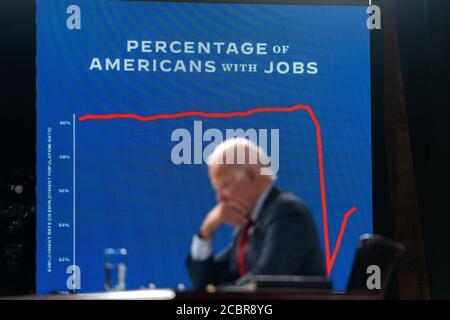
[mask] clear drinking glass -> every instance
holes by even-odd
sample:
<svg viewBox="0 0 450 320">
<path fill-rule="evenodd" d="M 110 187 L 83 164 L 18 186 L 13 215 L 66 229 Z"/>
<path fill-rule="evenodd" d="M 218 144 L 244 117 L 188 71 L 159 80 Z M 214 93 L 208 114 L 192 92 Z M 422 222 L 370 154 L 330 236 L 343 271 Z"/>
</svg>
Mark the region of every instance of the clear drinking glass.
<svg viewBox="0 0 450 320">
<path fill-rule="evenodd" d="M 105 291 L 122 291 L 126 289 L 126 266 L 127 250 L 124 248 L 115 249 L 113 248 L 108 248 L 104 250 L 104 258 L 105 280 Z"/>
</svg>

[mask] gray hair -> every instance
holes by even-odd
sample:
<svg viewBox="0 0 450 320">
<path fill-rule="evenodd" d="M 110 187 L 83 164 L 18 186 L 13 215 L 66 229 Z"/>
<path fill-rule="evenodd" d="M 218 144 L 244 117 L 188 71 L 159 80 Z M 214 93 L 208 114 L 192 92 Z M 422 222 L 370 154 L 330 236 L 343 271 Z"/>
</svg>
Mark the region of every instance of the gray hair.
<svg viewBox="0 0 450 320">
<path fill-rule="evenodd" d="M 208 157 L 207 162 L 208 166 L 215 164 L 221 164 L 242 165 L 246 166 L 253 165 L 257 165 L 260 169 L 261 175 L 268 176 L 273 180 L 277 178 L 270 165 L 271 161 L 266 152 L 260 147 L 248 139 L 240 137 L 236 137 L 234 138 L 228 139 L 216 146 L 213 152 Z"/>
</svg>

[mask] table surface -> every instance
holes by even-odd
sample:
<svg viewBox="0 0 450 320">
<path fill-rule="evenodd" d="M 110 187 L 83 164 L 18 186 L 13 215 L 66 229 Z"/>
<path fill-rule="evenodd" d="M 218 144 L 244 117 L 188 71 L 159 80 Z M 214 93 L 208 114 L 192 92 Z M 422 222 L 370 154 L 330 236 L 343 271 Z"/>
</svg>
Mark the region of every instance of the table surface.
<svg viewBox="0 0 450 320">
<path fill-rule="evenodd" d="M 5 297 L 1 298 L 0 300 L 180 300 L 277 300 L 380 300 L 384 298 L 381 293 L 362 292 L 334 292 L 327 290 L 288 290 L 261 290 L 253 292 L 237 291 L 215 291 L 211 292 L 205 291 L 176 291 L 169 289 L 153 289 L 149 290 L 141 290 L 114 292 L 106 292 L 79 294 L 66 294 L 36 295 Z"/>
</svg>

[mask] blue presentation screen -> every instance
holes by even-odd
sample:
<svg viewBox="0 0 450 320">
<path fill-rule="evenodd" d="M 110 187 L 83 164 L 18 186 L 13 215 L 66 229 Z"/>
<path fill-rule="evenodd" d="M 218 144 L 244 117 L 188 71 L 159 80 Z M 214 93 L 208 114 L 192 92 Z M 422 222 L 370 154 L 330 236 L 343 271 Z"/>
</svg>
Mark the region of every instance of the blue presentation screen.
<svg viewBox="0 0 450 320">
<path fill-rule="evenodd" d="M 208 179 L 206 158 L 219 142 L 234 136 L 245 136 L 267 151 L 280 188 L 293 193 L 308 206 L 314 217 L 327 270 L 336 290 L 345 290 L 359 236 L 372 231 L 371 79 L 370 72 L 370 32 L 366 26 L 366 7 L 360 6 L 135 2 L 119 1 L 37 0 L 37 292 L 68 291 L 92 292 L 105 290 L 105 248 L 126 248 L 126 289 L 138 289 L 153 284 L 158 287 L 175 288 L 180 284 L 191 287 L 185 263 L 193 237 L 206 214 L 216 203 L 214 191 Z M 222 226 L 214 238 L 215 253 L 226 246 L 233 232 L 232 227 Z"/>
</svg>

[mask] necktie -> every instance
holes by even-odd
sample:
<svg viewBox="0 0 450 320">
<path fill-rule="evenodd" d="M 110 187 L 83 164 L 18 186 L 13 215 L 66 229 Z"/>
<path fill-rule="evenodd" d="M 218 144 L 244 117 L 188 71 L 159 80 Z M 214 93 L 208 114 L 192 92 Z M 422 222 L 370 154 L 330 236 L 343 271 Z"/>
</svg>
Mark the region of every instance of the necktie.
<svg viewBox="0 0 450 320">
<path fill-rule="evenodd" d="M 246 259 L 247 250 L 249 238 L 248 232 L 250 227 L 253 223 L 250 219 L 249 221 L 243 228 L 238 241 L 237 248 L 237 258 L 239 273 L 241 277 L 247 273 L 248 269 Z"/>
</svg>

